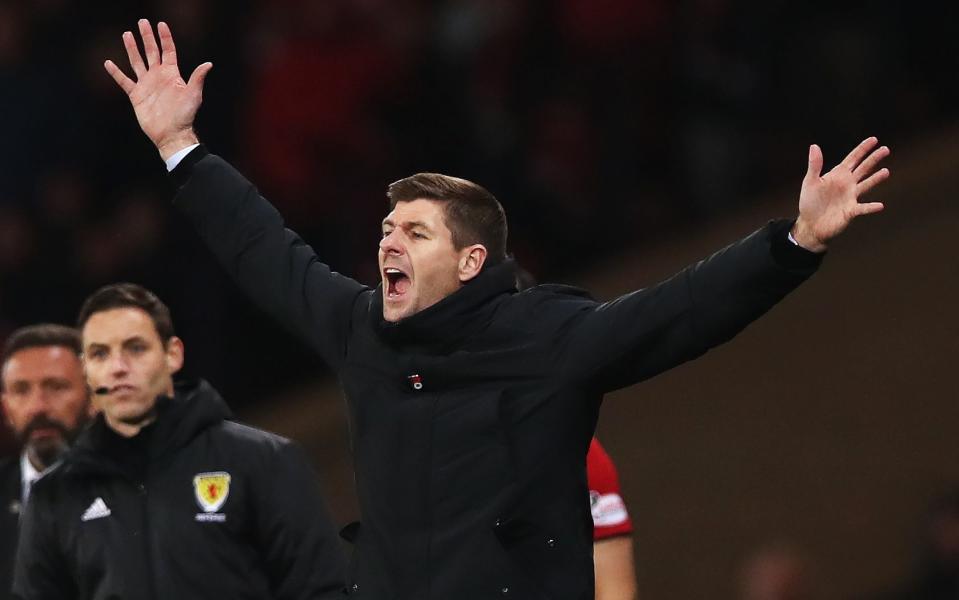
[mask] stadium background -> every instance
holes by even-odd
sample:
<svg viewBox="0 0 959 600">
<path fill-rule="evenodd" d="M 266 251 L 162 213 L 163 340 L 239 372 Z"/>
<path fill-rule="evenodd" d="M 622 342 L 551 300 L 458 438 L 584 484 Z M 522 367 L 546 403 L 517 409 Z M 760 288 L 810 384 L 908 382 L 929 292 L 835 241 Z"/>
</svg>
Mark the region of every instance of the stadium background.
<svg viewBox="0 0 959 600">
<path fill-rule="evenodd" d="M 651 283 L 777 215 L 792 216 L 809 142 L 822 144 L 829 166 L 868 134 L 893 147 L 892 179 L 876 196 L 888 201 L 887 212 L 853 227 L 812 282 L 727 348 L 607 400 L 599 432 L 618 465 L 635 521 L 640 592 L 647 598 L 735 598 L 744 557 L 768 543 L 788 543 L 804 557 L 816 598 L 861 597 L 907 576 L 919 554 L 921 514 L 932 496 L 959 483 L 958 397 L 955 379 L 959 261 L 955 260 L 959 143 L 959 11 L 954 4 L 891 2 L 823 3 L 636 0 L 308 0 L 261 1 L 167 0 L 161 3 L 82 3 L 71 0 L 32 0 L 0 3 L 0 338 L 19 325 L 42 321 L 72 323 L 80 300 L 99 285 L 119 280 L 142 282 L 167 301 L 187 348 L 187 372 L 210 378 L 244 419 L 294 436 L 311 450 L 340 521 L 355 517 L 341 399 L 325 368 L 245 301 L 167 202 L 171 194 L 156 152 L 138 129 L 126 99 L 101 68 L 105 57 L 124 65 L 119 34 L 142 16 L 171 23 L 185 75 L 204 59 L 214 62 L 197 128 L 211 149 L 240 166 L 332 267 L 368 283 L 376 280 L 375 248 L 387 182 L 426 169 L 481 181 L 502 200 L 510 218 L 512 252 L 539 279 L 585 285 L 604 298 Z"/>
</svg>

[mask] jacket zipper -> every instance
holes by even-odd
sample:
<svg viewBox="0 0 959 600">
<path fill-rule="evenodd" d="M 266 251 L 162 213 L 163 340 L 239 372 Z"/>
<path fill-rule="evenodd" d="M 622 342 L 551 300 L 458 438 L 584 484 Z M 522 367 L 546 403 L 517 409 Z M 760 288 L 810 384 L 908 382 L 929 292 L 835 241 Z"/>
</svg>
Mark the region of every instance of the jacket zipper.
<svg viewBox="0 0 959 600">
<path fill-rule="evenodd" d="M 431 399 L 430 408 L 430 429 L 427 474 L 428 474 L 426 495 L 427 499 L 427 573 L 427 598 L 432 600 L 433 569 L 432 548 L 434 533 L 434 504 L 432 484 L 433 482 L 435 422 L 439 398 L 435 396 Z"/>
<path fill-rule="evenodd" d="M 151 544 L 151 533 L 149 517 L 148 496 L 148 492 L 145 482 L 142 481 L 137 484 L 137 489 L 141 499 L 142 521 L 142 537 L 145 548 L 147 587 L 150 597 L 157 600 L 158 596 L 158 592 L 155 579 L 153 554 Z"/>
</svg>

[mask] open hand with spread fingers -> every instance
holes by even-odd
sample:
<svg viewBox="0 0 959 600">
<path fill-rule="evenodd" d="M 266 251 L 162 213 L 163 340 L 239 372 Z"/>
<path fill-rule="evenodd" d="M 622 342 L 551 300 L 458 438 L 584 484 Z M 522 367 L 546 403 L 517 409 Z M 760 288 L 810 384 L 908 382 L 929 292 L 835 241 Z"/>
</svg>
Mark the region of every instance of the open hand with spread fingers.
<svg viewBox="0 0 959 600">
<path fill-rule="evenodd" d="M 862 142 L 830 171 L 821 176 L 823 157 L 821 149 L 816 144 L 810 145 L 808 169 L 802 184 L 799 202 L 799 215 L 792 231 L 794 239 L 803 247 L 814 252 L 824 252 L 829 241 L 844 231 L 851 221 L 860 216 L 883 211 L 884 205 L 880 202 L 860 202 L 861 197 L 890 176 L 887 168 L 876 169 L 879 162 L 891 153 L 887 146 L 876 147 L 878 139 L 872 136 Z"/>
<path fill-rule="evenodd" d="M 138 23 L 139 31 L 143 44 L 146 62 L 141 55 L 132 32 L 124 32 L 122 38 L 136 81 L 130 79 L 111 59 L 103 63 L 107 71 L 128 96 L 133 107 L 140 127 L 156 146 L 162 158 L 166 159 L 180 150 L 198 141 L 193 129 L 193 122 L 202 100 L 203 83 L 213 65 L 207 61 L 195 69 L 187 82 L 182 79 L 177 62 L 176 50 L 171 32 L 167 24 L 163 22 L 158 23 L 159 47 L 150 22 L 142 18 Z"/>
</svg>

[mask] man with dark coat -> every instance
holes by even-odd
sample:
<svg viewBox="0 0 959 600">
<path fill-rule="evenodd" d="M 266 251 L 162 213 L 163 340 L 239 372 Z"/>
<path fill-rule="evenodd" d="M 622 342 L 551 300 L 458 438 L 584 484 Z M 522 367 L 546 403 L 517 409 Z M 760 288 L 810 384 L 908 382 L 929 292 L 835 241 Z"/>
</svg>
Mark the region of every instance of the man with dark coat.
<svg viewBox="0 0 959 600">
<path fill-rule="evenodd" d="M 22 473 L 18 455 L 16 459 L 5 459 L 0 462 L 0 505 L 0 587 L 0 598 L 8 598 L 11 585 L 14 560 L 19 531 L 19 517 L 22 507 Z"/>
<path fill-rule="evenodd" d="M 214 389 L 204 381 L 174 385 L 172 377 L 183 364 L 183 344 L 175 335 L 168 309 L 153 293 L 131 283 L 102 287 L 85 302 L 79 316 L 85 372 L 101 412 L 59 463 L 38 480 L 24 514 L 13 588 L 14 597 L 29 600 L 215 598 L 246 599 L 315 599 L 342 596 L 344 563 L 337 536 L 326 513 L 315 476 L 302 452 L 287 439 L 229 421 L 229 410 Z"/>
<path fill-rule="evenodd" d="M 0 598 L 9 598 L 9 591 L 12 584 L 12 577 L 15 554 L 19 531 L 19 517 L 22 507 L 22 474 L 18 455 L 16 459 L 6 459 L 0 462 L 0 509 L 0 587 Z"/>
<path fill-rule="evenodd" d="M 0 363 L 0 400 L 4 420 L 20 444 L 21 451 L 16 457 L 0 461 L 0 599 L 9 598 L 21 514 L 34 483 L 42 473 L 60 458 L 90 416 L 89 395 L 80 360 L 80 335 L 75 329 L 55 324 L 38 324 L 17 329 L 7 338 Z"/>
<path fill-rule="evenodd" d="M 776 221 L 659 285 L 599 304 L 573 288 L 542 285 L 517 294 L 513 262 L 506 257 L 506 215 L 486 189 L 466 180 L 435 174 L 418 174 L 390 185 L 391 211 L 384 221 L 379 253 L 382 284 L 373 290 L 330 270 L 296 234 L 286 229 L 279 214 L 240 173 L 198 144 L 192 125 L 210 63 L 201 64 L 186 83 L 180 78 L 172 36 L 165 23 L 159 23 L 159 45 L 149 22 L 139 21 L 146 62 L 131 31 L 122 36 L 137 81 L 130 79 L 110 60 L 105 68 L 129 97 L 141 128 L 156 146 L 180 189 L 175 201 L 245 292 L 288 328 L 301 336 L 338 372 L 349 401 L 350 426 L 362 523 L 343 532 L 356 543 L 347 588 L 355 597 L 382 600 L 462 600 L 499 598 L 592 600 L 593 596 L 592 531 L 584 463 L 603 393 L 643 380 L 699 355 L 733 336 L 816 271 L 826 244 L 855 217 L 882 209 L 879 203 L 860 204 L 857 198 L 889 175 L 874 167 L 889 151 L 870 137 L 833 170 L 821 177 L 822 155 L 813 145 L 796 221 Z"/>
</svg>

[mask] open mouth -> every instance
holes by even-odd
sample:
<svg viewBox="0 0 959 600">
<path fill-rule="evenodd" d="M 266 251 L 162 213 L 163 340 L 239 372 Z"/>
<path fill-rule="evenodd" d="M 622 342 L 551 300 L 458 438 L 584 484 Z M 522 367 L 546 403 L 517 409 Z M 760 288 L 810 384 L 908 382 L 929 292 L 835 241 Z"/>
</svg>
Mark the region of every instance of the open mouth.
<svg viewBox="0 0 959 600">
<path fill-rule="evenodd" d="M 400 269 L 392 267 L 386 267 L 383 272 L 387 298 L 394 299 L 398 299 L 404 295 L 409 289 L 411 285 L 411 280 L 409 276 Z"/>
</svg>

